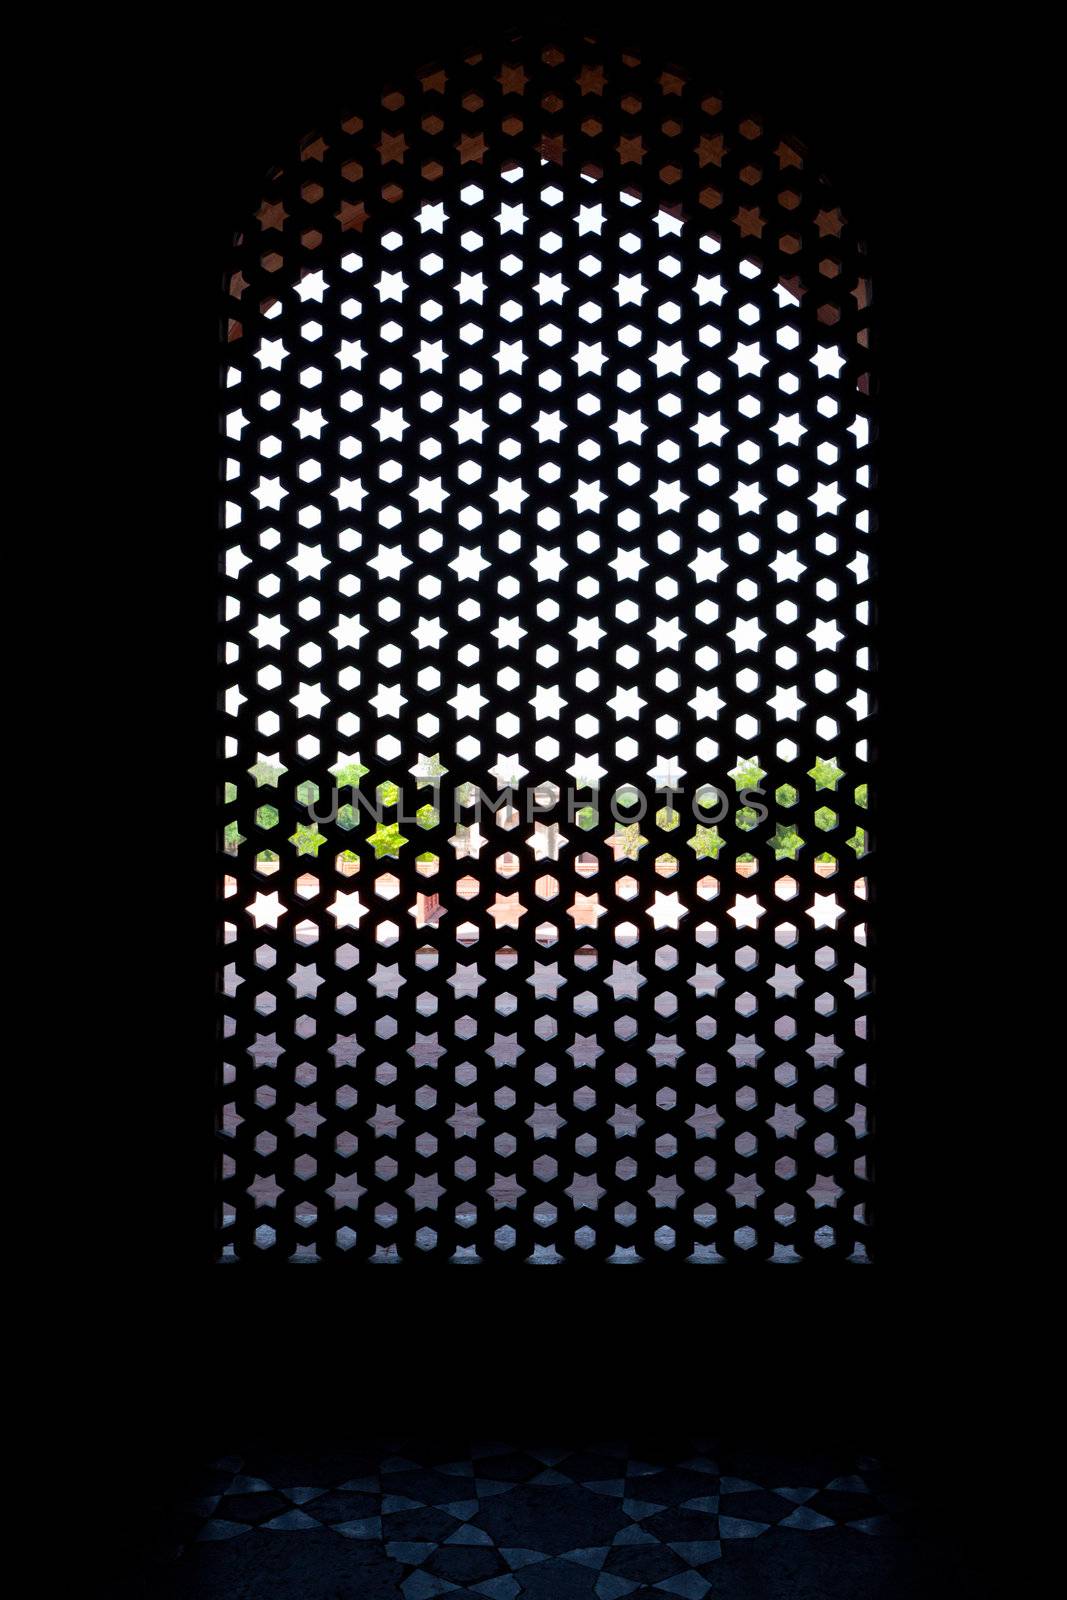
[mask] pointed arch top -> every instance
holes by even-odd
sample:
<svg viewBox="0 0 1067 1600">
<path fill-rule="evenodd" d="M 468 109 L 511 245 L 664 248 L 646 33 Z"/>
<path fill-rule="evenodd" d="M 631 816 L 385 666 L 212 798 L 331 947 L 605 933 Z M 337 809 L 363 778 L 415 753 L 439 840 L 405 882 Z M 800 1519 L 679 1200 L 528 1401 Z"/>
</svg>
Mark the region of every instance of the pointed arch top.
<svg viewBox="0 0 1067 1600">
<path fill-rule="evenodd" d="M 265 177 L 259 204 L 237 233 L 226 285 L 229 340 L 238 341 L 281 282 L 315 270 L 335 256 L 345 240 L 385 227 L 395 212 L 417 208 L 480 172 L 503 171 L 536 156 L 605 182 L 605 188 L 637 196 L 717 238 L 726 260 L 748 260 L 769 273 L 801 300 L 807 320 L 833 333 L 860 393 L 871 394 L 870 283 L 865 245 L 830 177 L 815 167 L 801 138 L 757 109 L 730 100 L 701 73 L 585 35 L 573 39 L 524 35 L 421 67 L 366 98 L 336 121 L 305 134 Z"/>
</svg>

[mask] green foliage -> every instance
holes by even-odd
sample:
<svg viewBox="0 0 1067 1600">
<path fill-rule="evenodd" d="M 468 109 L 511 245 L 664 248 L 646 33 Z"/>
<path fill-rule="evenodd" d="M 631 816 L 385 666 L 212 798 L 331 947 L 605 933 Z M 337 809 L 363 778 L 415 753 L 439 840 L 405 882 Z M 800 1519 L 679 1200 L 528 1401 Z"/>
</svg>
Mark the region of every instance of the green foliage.
<svg viewBox="0 0 1067 1600">
<path fill-rule="evenodd" d="M 793 824 L 776 823 L 774 837 L 768 841 L 776 860 L 796 860 L 806 843 Z M 395 823 L 380 823 L 368 838 L 377 858 L 396 857 L 408 841 Z M 725 841 L 717 826 L 698 825 L 688 842 L 698 859 L 717 860 Z M 622 856 L 635 861 L 647 842 L 637 823 L 616 823 L 613 838 Z M 314 825 L 297 824 L 289 839 L 299 855 L 316 856 L 328 837 Z M 832 758 L 819 757 L 809 772 L 817 790 L 835 791 L 845 774 Z M 742 762 L 730 773 L 738 791 L 757 789 L 767 775 L 754 757 Z M 261 759 L 248 769 L 257 787 L 276 787 L 287 768 Z M 369 770 L 357 757 L 330 770 L 339 787 L 357 786 Z M 757 810 L 748 804 L 734 811 L 734 824 L 743 834 L 756 829 L 761 821 Z M 223 826 L 223 850 L 233 856 L 246 841 L 233 818 Z M 670 801 L 655 814 L 656 825 L 666 832 L 680 827 L 681 814 Z M 825 804 L 814 811 L 813 822 L 822 833 L 834 830 L 841 820 L 837 812 Z M 438 755 L 421 757 L 418 774 L 423 783 L 447 773 Z M 300 806 L 316 805 L 321 795 L 319 784 L 306 779 L 296 786 L 295 795 Z M 279 825 L 280 813 L 274 804 L 257 806 L 253 817 L 258 828 L 271 829 Z M 598 808 L 589 803 L 576 813 L 574 821 L 581 831 L 591 831 L 601 823 Z M 794 785 L 785 782 L 773 792 L 778 807 L 791 810 L 801 798 Z M 335 821 L 342 831 L 353 831 L 360 821 L 358 808 L 350 804 L 340 807 Z M 394 807 L 400 799 L 400 787 L 388 779 L 377 787 L 379 806 Z M 418 809 L 415 820 L 423 830 L 440 824 L 440 812 L 429 802 Z M 846 843 L 859 859 L 869 852 L 868 834 L 858 827 Z M 620 809 L 638 805 L 640 797 L 635 790 L 624 787 L 615 797 Z M 467 782 L 456 789 L 460 805 L 472 804 L 476 786 Z M 868 786 L 865 781 L 853 789 L 855 804 L 863 810 L 868 807 Z M 700 794 L 698 804 L 709 811 L 721 804 L 718 793 Z M 237 784 L 225 782 L 224 802 L 232 805 L 238 798 Z M 270 863 L 280 859 L 274 851 L 259 851 L 256 863 Z M 337 857 L 338 863 L 359 861 L 355 850 L 343 850 Z M 429 851 L 416 857 L 423 864 L 439 863 L 439 857 Z M 816 860 L 836 864 L 836 857 L 825 851 Z M 663 856 L 657 859 L 665 865 L 677 865 L 675 857 Z M 741 863 L 756 860 L 746 852 L 735 857 Z"/>
<path fill-rule="evenodd" d="M 767 775 L 754 758 L 752 758 L 733 769 L 729 775 L 734 778 L 737 790 L 757 790 L 763 778 Z"/>
<path fill-rule="evenodd" d="M 697 858 L 702 859 L 706 858 L 717 859 L 720 850 L 725 842 L 720 834 L 717 825 L 707 826 L 698 824 L 694 834 L 687 842 L 694 851 Z"/>
<path fill-rule="evenodd" d="M 339 788 L 349 787 L 358 788 L 362 776 L 366 775 L 369 769 L 362 765 L 357 757 L 355 761 L 350 763 L 336 766 L 330 770 Z"/>
<path fill-rule="evenodd" d="M 839 768 L 833 760 L 818 758 L 814 766 L 808 773 L 815 781 L 817 790 L 828 789 L 832 790 L 836 789 L 837 783 L 844 775 L 843 770 Z"/>
<path fill-rule="evenodd" d="M 777 824 L 775 838 L 769 841 L 770 846 L 774 849 L 776 860 L 787 859 L 796 860 L 799 850 L 806 844 L 792 824 Z"/>
<path fill-rule="evenodd" d="M 289 842 L 295 845 L 299 856 L 308 855 L 317 856 L 319 847 L 326 842 L 326 836 L 320 833 L 314 825 L 297 824 L 295 831 L 289 838 Z"/>
<path fill-rule="evenodd" d="M 617 824 L 612 839 L 617 853 L 627 860 L 637 860 L 641 849 L 649 842 L 641 833 L 639 823 Z"/>
<path fill-rule="evenodd" d="M 258 761 L 249 770 L 250 775 L 254 778 L 257 787 L 268 786 L 277 786 L 278 780 L 288 769 L 283 766 L 276 766 L 268 762 Z"/>
<path fill-rule="evenodd" d="M 367 837 L 367 842 L 374 847 L 376 860 L 385 857 L 398 857 L 401 847 L 409 841 L 401 834 L 397 823 L 388 824 L 380 823 L 372 834 Z"/>
</svg>

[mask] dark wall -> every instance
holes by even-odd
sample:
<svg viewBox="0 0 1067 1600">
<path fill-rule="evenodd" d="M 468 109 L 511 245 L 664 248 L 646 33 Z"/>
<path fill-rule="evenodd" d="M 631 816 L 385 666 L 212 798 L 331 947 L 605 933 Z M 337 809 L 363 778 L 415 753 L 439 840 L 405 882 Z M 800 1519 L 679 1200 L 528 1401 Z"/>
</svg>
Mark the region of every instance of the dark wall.
<svg viewBox="0 0 1067 1600">
<path fill-rule="evenodd" d="M 885 1258 L 869 1270 L 487 1273 L 252 1274 L 214 1269 L 202 1259 L 205 1177 L 194 1156 L 203 1147 L 211 1038 L 211 595 L 218 289 L 229 233 L 258 198 L 258 178 L 294 137 L 396 73 L 506 24 L 466 11 L 427 21 L 404 9 L 353 12 L 325 28 L 242 13 L 226 21 L 173 26 L 142 46 L 121 90 L 99 90 L 99 164 L 113 175 L 95 237 L 115 305 L 97 326 L 122 386 L 114 438 L 131 492 L 111 524 L 127 603 L 96 649 L 121 688 L 97 732 L 111 770 L 143 773 L 124 811 L 146 823 L 132 876 L 115 877 L 103 912 L 122 960 L 108 971 L 108 1176 L 100 1216 L 111 1248 L 92 1270 L 110 1309 L 94 1359 L 113 1439 L 155 1455 L 217 1449 L 241 1431 L 489 1426 L 495 1429 L 732 1428 L 894 1439 L 931 1458 L 953 1427 L 974 1427 L 983 1274 L 1000 1249 L 986 1161 L 989 1091 L 999 1040 L 976 1006 L 973 978 L 986 952 L 973 898 L 973 860 L 945 845 L 960 775 L 974 762 L 982 692 L 973 676 L 974 547 L 993 531 L 978 494 L 964 511 L 972 446 L 964 372 L 976 298 L 967 179 L 976 161 L 967 103 L 968 45 L 884 8 L 696 7 L 684 23 L 645 19 L 627 35 L 792 126 L 839 183 L 870 239 L 881 342 L 883 502 L 883 852 L 879 968 L 885 1015 L 877 1060 L 886 1085 L 879 1192 L 888 1214 Z M 545 12 L 517 9 L 513 26 L 545 26 Z M 164 915 L 155 896 L 162 881 L 172 897 Z"/>
</svg>

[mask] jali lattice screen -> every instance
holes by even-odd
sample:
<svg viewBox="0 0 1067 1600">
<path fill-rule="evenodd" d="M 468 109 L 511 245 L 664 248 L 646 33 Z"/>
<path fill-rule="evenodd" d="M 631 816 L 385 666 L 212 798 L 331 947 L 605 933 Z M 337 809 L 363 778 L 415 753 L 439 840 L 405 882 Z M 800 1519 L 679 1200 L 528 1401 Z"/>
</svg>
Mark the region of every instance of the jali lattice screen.
<svg viewBox="0 0 1067 1600">
<path fill-rule="evenodd" d="M 523 40 L 422 74 L 303 143 L 275 173 L 234 250 L 225 359 L 220 845 L 219 1260 L 303 1262 L 711 1262 L 869 1256 L 869 1110 L 866 1042 L 872 488 L 867 267 L 833 192 L 797 143 L 731 108 L 683 74 L 583 40 L 557 47 Z"/>
</svg>

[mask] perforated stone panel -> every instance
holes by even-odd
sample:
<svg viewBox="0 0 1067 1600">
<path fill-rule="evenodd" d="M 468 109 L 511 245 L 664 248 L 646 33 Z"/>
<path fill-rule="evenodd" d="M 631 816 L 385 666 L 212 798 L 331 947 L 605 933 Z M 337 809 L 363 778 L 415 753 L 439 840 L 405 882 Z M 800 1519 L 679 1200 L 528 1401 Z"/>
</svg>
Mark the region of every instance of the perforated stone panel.
<svg viewBox="0 0 1067 1600">
<path fill-rule="evenodd" d="M 221 855 L 223 959 L 219 1259 L 249 1261 L 711 1261 L 868 1255 L 867 955 L 871 442 L 865 280 L 842 213 L 795 145 L 728 111 L 677 73 L 604 57 L 589 41 L 561 50 L 516 42 L 505 63 L 477 56 L 383 95 L 381 106 L 311 139 L 279 172 L 235 254 L 225 378 Z"/>
</svg>

